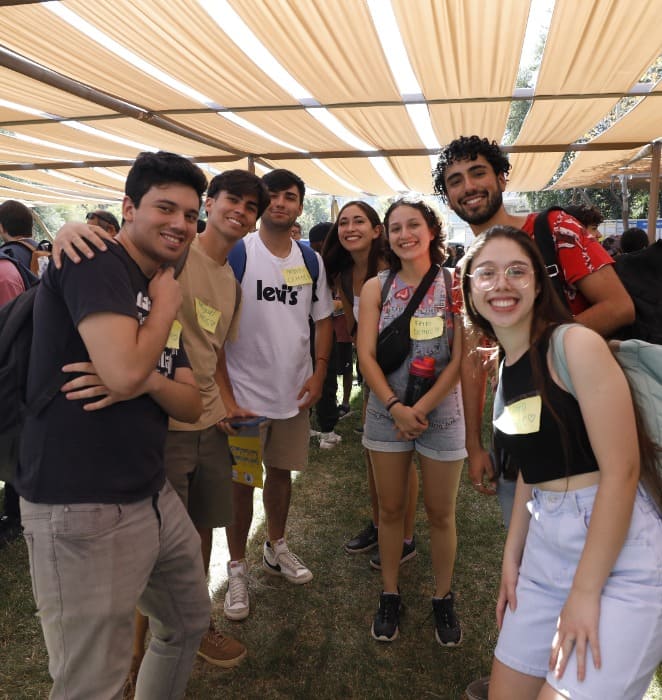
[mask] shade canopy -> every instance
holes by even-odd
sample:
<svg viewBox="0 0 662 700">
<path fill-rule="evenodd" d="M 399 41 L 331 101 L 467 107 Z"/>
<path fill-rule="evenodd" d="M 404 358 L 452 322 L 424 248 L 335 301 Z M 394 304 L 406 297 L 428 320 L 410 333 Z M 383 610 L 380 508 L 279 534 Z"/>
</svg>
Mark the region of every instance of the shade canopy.
<svg viewBox="0 0 662 700">
<path fill-rule="evenodd" d="M 556 0 L 545 25 L 546 40 L 534 89 L 517 89 L 517 73 L 530 38 L 540 32 L 541 0 L 139 0 L 63 0 L 52 2 L 2 2 L 0 14 L 0 197 L 40 203 L 119 200 L 125 175 L 138 151 L 165 149 L 191 157 L 213 173 L 232 167 L 288 168 L 298 173 L 312 190 L 341 196 L 388 195 L 401 191 L 431 192 L 431 171 L 438 148 L 461 134 L 480 134 L 503 144 L 511 105 L 522 100 L 532 103 L 516 138 L 508 147 L 513 165 L 509 190 L 539 190 L 548 186 L 567 150 L 579 149 L 577 157 L 556 186 L 586 186 L 607 181 L 612 173 L 644 170 L 641 150 L 662 136 L 662 86 L 638 81 L 662 54 L 662 0 Z M 589 135 L 628 96 L 637 104 L 598 137 Z"/>
</svg>

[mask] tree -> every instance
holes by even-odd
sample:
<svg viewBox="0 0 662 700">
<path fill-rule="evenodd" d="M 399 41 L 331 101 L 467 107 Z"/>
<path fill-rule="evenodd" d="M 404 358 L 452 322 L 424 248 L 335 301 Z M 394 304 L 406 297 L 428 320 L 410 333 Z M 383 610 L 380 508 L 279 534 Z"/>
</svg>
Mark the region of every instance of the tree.
<svg viewBox="0 0 662 700">
<path fill-rule="evenodd" d="M 331 197 L 327 195 L 306 195 L 304 202 L 303 211 L 298 220 L 302 228 L 303 237 L 307 239 L 309 230 L 315 224 L 331 220 Z"/>
</svg>

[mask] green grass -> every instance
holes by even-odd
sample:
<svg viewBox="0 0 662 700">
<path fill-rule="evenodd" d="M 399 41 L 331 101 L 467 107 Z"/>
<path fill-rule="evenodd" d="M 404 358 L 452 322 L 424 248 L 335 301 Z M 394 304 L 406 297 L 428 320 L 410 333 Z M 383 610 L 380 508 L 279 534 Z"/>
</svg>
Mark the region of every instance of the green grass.
<svg viewBox="0 0 662 700">
<path fill-rule="evenodd" d="M 504 536 L 496 500 L 477 495 L 463 480 L 458 499 L 458 552 L 454 581 L 458 612 L 463 625 L 464 642 L 458 649 L 443 649 L 434 640 L 430 598 L 433 589 L 427 527 L 420 498 L 416 525 L 418 556 L 402 567 L 400 584 L 406 609 L 402 622 L 400 638 L 392 644 L 377 644 L 369 635 L 381 585 L 379 573 L 368 567 L 368 555 L 345 555 L 342 546 L 370 517 L 359 436 L 352 432 L 359 422 L 357 411 L 336 427 L 344 441 L 331 452 L 312 447 L 309 469 L 294 482 L 288 541 L 316 575 L 312 583 L 299 587 L 269 576 L 259 567 L 264 531 L 261 527 L 250 544 L 249 558 L 252 569 L 252 614 L 241 623 L 225 622 L 222 611 L 223 589 L 214 596 L 214 614 L 221 629 L 241 639 L 249 649 L 248 659 L 234 671 L 223 671 L 197 660 L 189 684 L 187 697 L 198 700 L 221 698 L 327 700 L 339 698 L 412 698 L 457 700 L 471 681 L 489 672 L 497 632 L 494 617 L 494 602 L 499 581 L 500 559 Z M 0 551 L 0 700 L 31 700 L 48 696 L 47 658 L 33 604 L 24 542 L 20 539 Z M 651 700 L 662 700 L 662 677 L 660 671 L 647 697 Z"/>
</svg>

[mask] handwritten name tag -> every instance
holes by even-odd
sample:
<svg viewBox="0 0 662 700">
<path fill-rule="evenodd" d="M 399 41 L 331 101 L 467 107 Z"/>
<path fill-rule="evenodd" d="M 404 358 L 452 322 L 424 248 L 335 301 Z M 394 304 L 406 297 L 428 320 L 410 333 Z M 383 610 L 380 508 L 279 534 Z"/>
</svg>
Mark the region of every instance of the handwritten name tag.
<svg viewBox="0 0 662 700">
<path fill-rule="evenodd" d="M 195 307 L 197 320 L 200 327 L 204 330 L 210 333 L 214 333 L 221 315 L 220 311 L 206 304 L 199 299 L 195 297 Z"/>
<path fill-rule="evenodd" d="M 522 399 L 511 404 L 505 407 L 502 414 L 498 417 L 494 424 L 501 432 L 510 435 L 524 435 L 538 432 L 540 428 L 540 424 L 542 401 L 540 396 L 535 396 Z"/>
<path fill-rule="evenodd" d="M 182 326 L 180 322 L 176 320 L 174 320 L 170 330 L 169 335 L 166 342 L 166 347 L 170 349 L 178 349 L 180 346 L 180 339 L 182 330 Z"/>
<path fill-rule="evenodd" d="M 292 287 L 312 284 L 312 279 L 306 267 L 304 266 L 284 269 L 282 271 L 284 279 L 287 285 Z"/>
<path fill-rule="evenodd" d="M 429 317 L 412 317 L 410 323 L 410 337 L 414 340 L 429 340 L 440 337 L 443 333 L 444 327 L 444 322 L 442 317 L 438 316 L 433 316 Z"/>
</svg>

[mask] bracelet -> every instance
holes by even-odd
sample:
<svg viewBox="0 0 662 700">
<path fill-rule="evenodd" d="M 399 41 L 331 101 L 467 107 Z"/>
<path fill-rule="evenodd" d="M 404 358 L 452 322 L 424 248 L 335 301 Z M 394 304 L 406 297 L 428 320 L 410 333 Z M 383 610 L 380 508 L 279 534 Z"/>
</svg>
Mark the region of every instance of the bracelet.
<svg viewBox="0 0 662 700">
<path fill-rule="evenodd" d="M 394 397 L 390 400 L 389 400 L 385 407 L 388 412 L 390 412 L 391 408 L 395 405 L 399 403 L 401 403 L 400 399 L 396 397 Z"/>
<path fill-rule="evenodd" d="M 322 362 L 322 361 L 328 364 L 329 362 L 328 358 L 322 357 L 316 357 L 316 362 Z"/>
</svg>

